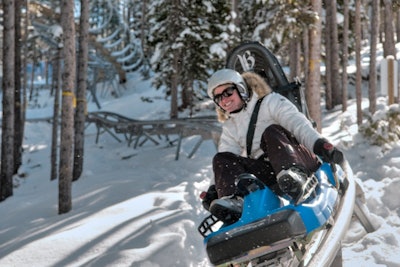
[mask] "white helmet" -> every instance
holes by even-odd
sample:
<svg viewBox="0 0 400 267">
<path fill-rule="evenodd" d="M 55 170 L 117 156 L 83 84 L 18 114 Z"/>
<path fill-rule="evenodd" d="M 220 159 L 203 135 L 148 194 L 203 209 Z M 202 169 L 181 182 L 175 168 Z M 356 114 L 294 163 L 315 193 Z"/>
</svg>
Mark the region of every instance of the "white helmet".
<svg viewBox="0 0 400 267">
<path fill-rule="evenodd" d="M 218 86 L 226 84 L 235 84 L 241 97 L 246 102 L 249 98 L 249 94 L 247 86 L 243 78 L 237 71 L 230 69 L 221 69 L 214 73 L 210 78 L 208 82 L 208 88 L 207 92 L 210 98 L 213 99 L 214 97 L 213 92 Z"/>
</svg>

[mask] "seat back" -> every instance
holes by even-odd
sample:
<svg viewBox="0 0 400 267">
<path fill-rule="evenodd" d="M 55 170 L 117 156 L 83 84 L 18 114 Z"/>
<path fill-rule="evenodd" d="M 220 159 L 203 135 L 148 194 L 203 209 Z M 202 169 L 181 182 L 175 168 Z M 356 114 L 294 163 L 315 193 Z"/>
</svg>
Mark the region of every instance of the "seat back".
<svg viewBox="0 0 400 267">
<path fill-rule="evenodd" d="M 258 42 L 248 42 L 240 45 L 235 48 L 229 53 L 227 58 L 226 67 L 237 71 L 240 73 L 248 71 L 252 71 L 262 76 L 275 92 L 279 93 L 287 98 L 297 107 L 299 111 L 303 113 L 310 119 L 302 86 L 299 82 L 289 82 L 278 60 L 265 46 Z"/>
</svg>

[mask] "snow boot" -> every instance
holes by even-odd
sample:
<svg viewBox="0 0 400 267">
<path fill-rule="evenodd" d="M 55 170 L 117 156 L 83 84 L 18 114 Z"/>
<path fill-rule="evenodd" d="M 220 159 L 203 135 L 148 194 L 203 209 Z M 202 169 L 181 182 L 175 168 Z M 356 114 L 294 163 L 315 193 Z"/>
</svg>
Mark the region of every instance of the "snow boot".
<svg viewBox="0 0 400 267">
<path fill-rule="evenodd" d="M 239 220 L 240 216 L 241 217 L 243 205 L 243 198 L 242 198 L 238 196 L 228 196 L 213 200 L 210 206 L 210 211 L 213 215 L 226 224 L 231 224 Z"/>
<path fill-rule="evenodd" d="M 237 189 L 237 194 L 241 196 L 245 196 L 252 192 L 265 188 L 265 184 L 261 181 L 254 175 L 249 173 L 244 173 L 239 175 L 235 181 L 235 182 Z"/>
<path fill-rule="evenodd" d="M 280 171 L 277 176 L 277 180 L 280 190 L 292 198 L 295 204 L 295 205 L 299 204 L 309 198 L 311 194 L 315 191 L 315 189 L 318 184 L 317 178 L 312 174 L 309 178 L 305 172 L 296 167 L 293 167 L 286 170 Z"/>
</svg>

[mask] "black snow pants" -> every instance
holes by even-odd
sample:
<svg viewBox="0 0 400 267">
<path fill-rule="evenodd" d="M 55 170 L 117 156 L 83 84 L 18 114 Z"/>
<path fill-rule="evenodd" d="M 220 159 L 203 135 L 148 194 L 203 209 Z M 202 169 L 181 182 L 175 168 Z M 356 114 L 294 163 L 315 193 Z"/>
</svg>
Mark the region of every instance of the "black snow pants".
<svg viewBox="0 0 400 267">
<path fill-rule="evenodd" d="M 228 152 L 220 152 L 215 155 L 213 159 L 213 169 L 215 177 L 215 184 L 217 191 L 219 197 L 233 195 L 236 191 L 235 180 L 241 173 L 250 173 L 254 175 L 272 189 L 278 193 L 280 192 L 277 185 L 276 176 L 280 171 L 295 166 L 305 171 L 308 175 L 316 171 L 320 164 L 316 156 L 306 148 L 298 142 L 294 136 L 284 128 L 278 125 L 270 125 L 263 133 L 260 146 L 264 153 L 259 159 L 253 159 L 244 157 Z"/>
</svg>

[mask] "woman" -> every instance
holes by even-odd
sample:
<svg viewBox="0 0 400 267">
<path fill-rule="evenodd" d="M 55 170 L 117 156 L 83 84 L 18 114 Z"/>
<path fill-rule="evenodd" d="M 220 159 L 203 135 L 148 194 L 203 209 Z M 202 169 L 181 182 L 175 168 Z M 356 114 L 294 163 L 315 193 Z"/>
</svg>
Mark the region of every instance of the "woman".
<svg viewBox="0 0 400 267">
<path fill-rule="evenodd" d="M 320 162 L 315 153 L 325 161 L 331 162 L 335 159 L 340 162 L 343 158 L 342 153 L 336 149 L 314 129 L 310 121 L 297 109 L 295 105 L 283 96 L 273 92 L 262 77 L 252 72 L 247 72 L 242 74 L 230 69 L 223 69 L 214 73 L 208 81 L 208 94 L 215 102 L 219 120 L 224 123 L 217 154 L 213 157 L 213 169 L 215 177 L 215 182 L 203 196 L 203 206 L 221 220 L 229 224 L 240 218 L 243 200 L 237 190 L 235 182 L 239 176 L 255 176 L 277 193 L 284 193 L 293 199 L 296 204 L 306 199 L 312 192 L 316 184 L 313 173 L 319 168 Z M 260 110 L 254 116 L 258 119 L 250 124 L 255 108 Z M 254 133 L 248 135 L 249 131 Z"/>
</svg>

